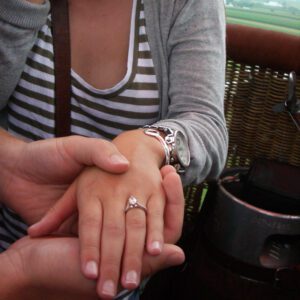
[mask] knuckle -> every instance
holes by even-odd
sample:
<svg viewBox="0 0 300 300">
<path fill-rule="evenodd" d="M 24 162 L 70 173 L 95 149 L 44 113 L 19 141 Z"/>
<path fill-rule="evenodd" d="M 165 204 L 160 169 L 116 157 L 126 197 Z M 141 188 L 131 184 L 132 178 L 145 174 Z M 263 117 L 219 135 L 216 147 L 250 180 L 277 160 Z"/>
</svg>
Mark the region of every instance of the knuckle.
<svg viewBox="0 0 300 300">
<path fill-rule="evenodd" d="M 96 243 L 94 243 L 91 241 L 87 242 L 85 242 L 82 247 L 83 251 L 90 252 L 99 252 L 99 248 Z"/>
<path fill-rule="evenodd" d="M 60 212 L 60 210 L 58 206 L 57 205 L 53 205 L 49 210 L 49 215 L 55 215 L 55 216 L 59 214 Z"/>
<path fill-rule="evenodd" d="M 148 214 L 152 217 L 156 219 L 163 218 L 163 211 L 161 209 L 157 208 L 158 209 L 153 209 L 148 211 Z"/>
<path fill-rule="evenodd" d="M 102 144 L 102 147 L 105 147 L 106 149 L 114 152 L 117 151 L 117 148 L 112 142 L 104 140 L 101 140 Z"/>
<path fill-rule="evenodd" d="M 125 222 L 127 223 L 127 227 L 128 227 L 133 230 L 141 230 L 145 229 L 145 223 L 144 219 L 138 216 L 132 216 Z"/>
<path fill-rule="evenodd" d="M 115 270 L 119 265 L 119 260 L 117 256 L 115 255 L 109 254 L 111 255 L 108 255 L 104 257 L 103 258 L 103 263 L 105 264 L 106 268 Z"/>
<path fill-rule="evenodd" d="M 80 227 L 84 227 L 89 229 L 94 228 L 99 228 L 100 226 L 100 222 L 98 217 L 94 216 L 87 216 L 81 219 L 80 218 L 79 225 Z"/>
<path fill-rule="evenodd" d="M 124 227 L 119 224 L 115 223 L 109 223 L 104 225 L 104 230 L 108 232 L 108 234 L 113 236 L 116 237 L 123 237 L 125 235 L 125 231 Z"/>
<path fill-rule="evenodd" d="M 86 243 L 82 245 L 81 254 L 82 257 L 85 258 L 98 258 L 99 256 L 99 247 L 95 244 L 90 243 Z"/>
<path fill-rule="evenodd" d="M 151 237 L 151 240 L 163 241 L 164 240 L 163 235 L 163 229 L 164 231 L 163 227 L 161 227 L 155 226 L 157 227 L 149 228 L 148 237 Z"/>
</svg>

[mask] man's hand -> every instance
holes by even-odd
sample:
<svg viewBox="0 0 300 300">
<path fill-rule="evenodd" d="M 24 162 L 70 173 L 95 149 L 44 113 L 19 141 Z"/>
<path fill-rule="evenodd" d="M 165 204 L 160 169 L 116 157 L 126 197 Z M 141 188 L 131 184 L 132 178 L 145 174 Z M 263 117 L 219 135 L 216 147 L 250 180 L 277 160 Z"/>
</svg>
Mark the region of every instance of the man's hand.
<svg viewBox="0 0 300 300">
<path fill-rule="evenodd" d="M 8 291 L 4 286 L 0 285 L 0 289 L 1 299 L 6 300 L 68 300 L 72 300 L 99 299 L 96 292 L 96 281 L 86 279 L 80 271 L 79 254 L 79 243 L 77 238 L 65 237 L 49 237 L 38 239 L 33 239 L 26 237 L 13 244 L 7 251 L 0 255 L 1 269 L 0 274 L 7 279 L 11 286 L 13 291 Z M 143 260 L 144 262 L 142 274 L 144 278 L 152 273 L 164 268 L 182 263 L 184 259 L 184 255 L 181 249 L 174 245 L 165 245 L 164 249 L 160 256 L 155 257 L 145 254 Z M 14 272 L 9 271 L 14 269 Z M 6 278 L 11 273 L 12 275 Z"/>
<path fill-rule="evenodd" d="M 1 201 L 21 216 L 28 224 L 32 224 L 38 221 L 45 213 L 66 191 L 68 187 L 79 174 L 84 167 L 94 165 L 101 169 L 105 170 L 112 173 L 121 173 L 127 171 L 129 164 L 112 143 L 99 139 L 74 136 L 63 138 L 51 139 L 27 143 L 17 139 L 0 130 L 0 197 Z"/>
</svg>

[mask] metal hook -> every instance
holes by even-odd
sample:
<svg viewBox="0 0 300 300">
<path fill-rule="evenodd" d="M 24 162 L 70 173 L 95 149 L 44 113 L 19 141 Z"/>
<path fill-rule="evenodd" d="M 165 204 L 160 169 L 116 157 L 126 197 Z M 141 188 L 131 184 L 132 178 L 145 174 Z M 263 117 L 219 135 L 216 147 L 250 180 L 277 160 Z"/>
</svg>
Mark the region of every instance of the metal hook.
<svg viewBox="0 0 300 300">
<path fill-rule="evenodd" d="M 300 131 L 300 100 L 297 100 L 296 89 L 296 82 L 297 80 L 296 73 L 293 71 L 289 73 L 288 84 L 288 95 L 287 100 L 283 103 L 276 104 L 273 108 L 274 113 L 275 112 L 281 112 L 286 111 L 289 115 L 299 131 Z"/>
</svg>

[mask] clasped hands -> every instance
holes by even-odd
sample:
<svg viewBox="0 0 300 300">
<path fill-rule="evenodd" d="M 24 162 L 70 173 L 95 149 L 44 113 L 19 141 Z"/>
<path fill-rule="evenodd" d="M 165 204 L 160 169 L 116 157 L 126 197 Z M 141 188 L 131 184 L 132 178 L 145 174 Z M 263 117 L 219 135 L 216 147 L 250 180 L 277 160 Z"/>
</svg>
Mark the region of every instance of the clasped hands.
<svg viewBox="0 0 300 300">
<path fill-rule="evenodd" d="M 93 289 L 102 298 L 112 298 L 118 292 L 118 285 L 128 289 L 136 288 L 140 282 L 140 278 L 168 266 L 179 264 L 183 261 L 184 255 L 181 249 L 173 245 L 180 236 L 183 216 L 183 197 L 180 179 L 172 167 L 159 168 L 161 161 L 159 154 L 152 155 L 153 147 L 159 149 L 160 145 L 141 134 L 141 130 L 122 134 L 112 143 L 101 140 L 76 137 L 35 142 L 23 145 L 22 161 L 17 162 L 7 175 L 3 196 L 9 206 L 22 216 L 28 224 L 36 224 L 29 229 L 30 236 L 43 236 L 51 233 L 70 234 L 78 231 L 79 240 L 68 237 L 33 239 L 25 238 L 10 248 L 22 256 L 27 255 L 25 250 L 34 247 L 37 254 L 39 244 L 45 249 L 52 249 L 51 255 L 57 254 L 56 261 L 61 261 L 61 265 L 53 264 L 53 270 L 69 262 L 73 265 L 69 267 L 77 272 L 69 272 L 73 279 L 68 281 L 71 287 L 80 280 L 82 288 L 85 281 L 88 291 L 92 283 Z M 142 209 L 132 209 L 125 214 L 124 209 L 128 199 L 132 194 L 147 208 L 147 215 Z M 74 255 L 67 255 L 72 247 Z M 38 256 L 43 262 L 43 256 L 40 252 Z M 11 192 L 13 186 L 18 188 Z M 40 280 L 46 277 L 39 275 Z M 42 151 L 43 155 L 36 155 Z"/>
</svg>

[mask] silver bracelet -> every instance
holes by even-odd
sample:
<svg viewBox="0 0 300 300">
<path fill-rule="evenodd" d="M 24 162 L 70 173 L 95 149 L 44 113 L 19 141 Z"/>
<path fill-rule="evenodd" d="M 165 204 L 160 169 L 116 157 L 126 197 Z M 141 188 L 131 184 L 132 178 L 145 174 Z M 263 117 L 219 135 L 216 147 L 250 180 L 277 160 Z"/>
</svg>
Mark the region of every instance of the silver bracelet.
<svg viewBox="0 0 300 300">
<path fill-rule="evenodd" d="M 170 128 L 169 127 L 152 125 L 147 125 L 143 127 L 145 128 L 144 133 L 148 135 L 152 136 L 156 138 L 160 141 L 163 146 L 165 153 L 166 159 L 165 164 L 169 164 L 175 167 L 175 168 L 179 174 L 184 174 L 186 170 L 190 164 L 190 153 L 187 139 L 181 131 Z"/>
<path fill-rule="evenodd" d="M 163 147 L 165 154 L 165 165 L 169 165 L 170 163 L 170 150 L 165 140 L 161 136 L 159 131 L 155 129 L 150 128 L 146 128 L 144 131 L 145 134 L 156 138 L 161 144 Z"/>
</svg>

